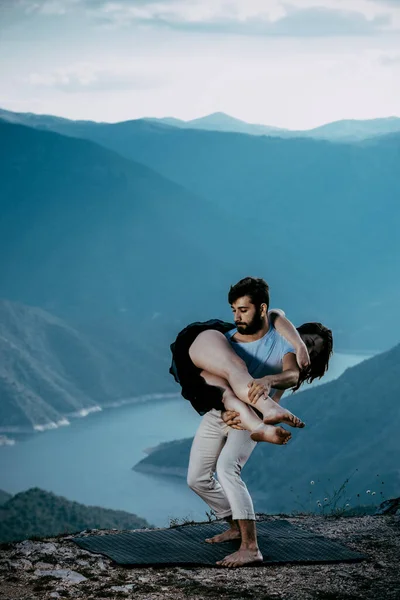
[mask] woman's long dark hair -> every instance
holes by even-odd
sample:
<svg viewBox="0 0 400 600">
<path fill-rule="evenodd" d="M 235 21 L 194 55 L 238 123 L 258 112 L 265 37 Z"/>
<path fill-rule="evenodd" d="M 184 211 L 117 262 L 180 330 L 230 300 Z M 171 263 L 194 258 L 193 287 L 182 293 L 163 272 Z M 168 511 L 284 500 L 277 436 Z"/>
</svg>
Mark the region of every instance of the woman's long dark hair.
<svg viewBox="0 0 400 600">
<path fill-rule="evenodd" d="M 315 378 L 320 378 L 324 375 L 328 368 L 330 358 L 333 352 L 333 340 L 332 331 L 316 321 L 309 323 L 305 323 L 296 329 L 300 335 L 305 334 L 315 334 L 320 336 L 323 340 L 323 346 L 321 351 L 310 361 L 311 363 L 309 367 L 300 371 L 299 380 L 293 391 L 298 390 L 301 385 L 306 381 L 310 384 Z"/>
</svg>

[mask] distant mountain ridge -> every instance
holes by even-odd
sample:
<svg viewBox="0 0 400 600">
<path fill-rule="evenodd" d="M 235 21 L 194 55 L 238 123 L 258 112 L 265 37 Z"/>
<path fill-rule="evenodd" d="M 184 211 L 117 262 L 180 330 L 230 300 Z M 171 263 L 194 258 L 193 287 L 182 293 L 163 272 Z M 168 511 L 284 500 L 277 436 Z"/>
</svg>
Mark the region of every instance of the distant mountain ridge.
<svg viewBox="0 0 400 600">
<path fill-rule="evenodd" d="M 364 120 L 350 119 L 344 119 L 329 123 L 307 130 L 292 130 L 271 126 L 249 123 L 232 117 L 224 113 L 214 113 L 203 117 L 187 121 L 169 117 L 165 118 L 145 118 L 147 120 L 180 128 L 232 132 L 254 135 L 266 135 L 286 138 L 297 137 L 303 137 L 333 141 L 345 141 L 350 142 L 360 141 L 371 137 L 383 135 L 400 131 L 400 118 L 396 116 Z"/>
<path fill-rule="evenodd" d="M 304 420 L 307 426 L 301 431 L 292 430 L 293 438 L 285 448 L 260 442 L 243 471 L 243 477 L 256 501 L 256 509 L 287 513 L 296 510 L 318 510 L 318 502 L 326 506 L 344 483 L 344 489 L 338 499 L 342 507 L 349 503 L 349 508 L 359 505 L 380 504 L 384 499 L 398 496 L 400 491 L 400 472 L 398 466 L 399 444 L 397 436 L 400 426 L 400 414 L 397 408 L 397 399 L 400 394 L 398 367 L 400 363 L 400 344 L 389 351 L 369 359 L 347 370 L 337 380 L 315 388 L 284 397 L 283 404 Z M 163 444 L 135 466 L 135 470 L 146 473 L 186 477 L 191 440 L 183 439 Z"/>
<path fill-rule="evenodd" d="M 54 398 L 73 397 L 72 405 L 84 406 L 75 398 L 92 397 L 89 407 L 97 403 L 97 396 L 117 400 L 120 389 L 134 395 L 176 390 L 168 371 L 170 359 L 169 346 L 178 331 L 190 321 L 228 317 L 227 291 L 232 283 L 249 274 L 265 276 L 270 284 L 272 304 L 283 307 L 295 323 L 317 319 L 334 329 L 336 348 L 383 348 L 399 339 L 393 323 L 397 317 L 400 292 L 398 231 L 400 183 L 397 173 L 400 138 L 398 133 L 357 144 L 336 144 L 308 139 L 289 140 L 222 132 L 187 130 L 141 121 L 110 125 L 54 119 L 47 127 L 61 128 L 62 134 L 0 120 L 0 180 L 2 184 L 0 234 L 0 297 L 42 309 L 70 326 L 66 343 L 78 348 L 95 371 L 95 364 L 110 376 L 83 392 L 78 379 L 57 375 L 62 388 Z M 10 415 L 9 428 L 33 419 L 21 410 L 20 399 L 42 384 L 45 396 L 58 387 L 39 374 L 49 368 L 30 352 L 41 353 L 32 345 L 28 357 L 23 347 L 4 345 L 4 358 L 10 357 L 10 364 L 21 362 L 20 378 L 7 371 L 2 381 Z M 28 389 L 12 383 L 30 381 Z M 31 398 L 36 410 L 44 404 Z M 24 330 L 17 328 L 18 335 L 23 340 Z M 24 326 L 32 328 L 28 318 Z"/>
<path fill-rule="evenodd" d="M 144 306 L 146 316 L 150 321 L 158 316 L 160 300 L 157 290 L 168 280 L 171 290 L 181 281 L 180 265 L 190 266 L 191 261 L 202 260 L 204 277 L 209 264 L 223 265 L 223 258 L 213 254 L 213 248 L 203 248 L 197 234 L 208 231 L 208 244 L 218 240 L 218 210 L 147 167 L 126 159 L 91 142 L 2 122 L 0 126 L 2 166 L 0 170 L 4 192 L 0 203 L 4 216 L 0 231 L 3 255 L 1 292 L 3 296 L 50 310 L 63 318 L 104 315 L 103 304 L 108 304 L 108 318 L 113 312 L 117 322 L 131 306 Z M 135 278 L 140 276 L 140 286 L 135 285 Z M 140 326 L 144 314 L 135 324 Z M 14 276 L 21 269 L 19 277 Z"/>
<path fill-rule="evenodd" d="M 273 126 L 249 123 L 222 112 L 217 112 L 205 116 L 187 121 L 173 117 L 158 118 L 154 117 L 146 117 L 124 122 L 125 124 L 141 121 L 147 121 L 159 126 L 169 126 L 184 129 L 200 129 L 212 131 L 233 132 L 251 135 L 262 135 L 282 137 L 307 137 L 332 141 L 340 141 L 355 142 L 377 136 L 400 132 L 400 117 L 395 116 L 367 119 L 344 119 L 332 122 L 307 130 L 294 130 Z M 23 124 L 33 127 L 48 128 L 63 127 L 69 119 L 47 115 L 36 115 L 32 113 L 18 113 L 0 109 L 0 118 L 11 122 Z M 111 123 L 78 120 L 73 122 L 86 126 L 106 125 Z"/>
<path fill-rule="evenodd" d="M 288 135 L 291 133 L 287 129 L 264 125 L 255 124 L 251 124 L 233 117 L 224 113 L 218 112 L 203 117 L 187 121 L 170 117 L 157 119 L 158 118 L 144 118 L 148 121 L 170 125 L 174 127 L 194 129 L 202 129 L 215 131 L 234 132 L 255 135 Z"/>
<path fill-rule="evenodd" d="M 12 495 L 8 493 L 3 490 L 0 490 L 0 506 L 12 498 Z"/>
<path fill-rule="evenodd" d="M 69 424 L 68 418 L 100 410 L 102 406 L 120 399 L 140 395 L 149 391 L 148 380 L 152 375 L 151 369 L 147 373 L 145 363 L 149 361 L 145 346 L 139 353 L 117 341 L 112 342 L 109 338 L 107 345 L 98 338 L 92 338 L 78 331 L 59 318 L 41 309 L 7 301 L 0 301 L 0 393 L 2 402 L 0 408 L 0 433 L 20 433 L 51 428 Z M 166 375 L 164 383 L 153 381 L 153 391 L 174 390 Z M 160 372 L 159 380 L 163 380 Z"/>
<path fill-rule="evenodd" d="M 90 305 L 91 317 L 105 303 L 117 313 L 140 300 L 148 319 L 160 313 L 154 278 L 149 273 L 160 273 L 161 281 L 168 281 L 168 296 L 177 325 L 166 332 L 165 342 L 181 324 L 226 311 L 226 288 L 247 273 L 264 274 L 271 286 L 273 303 L 282 305 L 297 324 L 307 320 L 329 321 L 341 348 L 371 348 L 371 338 L 379 350 L 397 341 L 389 322 L 396 314 L 400 296 L 397 229 L 400 220 L 396 199 L 400 194 L 400 184 L 397 174 L 400 135 L 395 134 L 359 144 L 336 144 L 308 139 L 286 139 L 207 131 L 186 130 L 144 121 L 113 124 L 62 122 L 62 137 L 50 137 L 56 134 L 25 127 L 2 122 L 3 158 L 7 194 L 27 194 L 21 188 L 28 179 L 33 181 L 32 191 L 51 205 L 51 185 L 65 211 L 71 194 L 73 211 L 65 219 L 32 202 L 28 208 L 44 212 L 45 220 L 58 228 L 77 227 L 80 207 L 84 207 L 84 220 L 77 230 L 78 245 L 66 247 L 56 255 L 91 270 L 85 285 L 65 281 L 60 290 L 53 289 L 51 295 L 68 299 L 68 320 L 72 312 L 82 314 L 83 289 L 100 285 L 101 292 Z M 47 298 L 49 285 L 39 285 L 37 278 L 30 282 L 28 297 L 18 287 L 27 288 L 24 277 L 14 278 L 3 266 L 4 295 L 57 312 Z M 42 245 L 51 234 L 46 230 L 41 246 L 47 257 L 40 268 L 58 282 L 54 259 L 54 240 L 46 252 Z M 112 285 L 99 284 L 99 272 L 118 261 Z M 143 275 L 138 294 L 125 293 L 133 274 Z M 380 307 L 379 321 L 370 319 L 370 303 Z M 241 240 L 240 258 L 233 258 L 234 236 Z M 172 303 L 172 294 L 179 288 L 187 300 Z M 113 210 L 112 201 L 123 196 L 122 212 Z M 45 135 L 45 156 L 36 151 Z M 30 229 L 23 244 L 31 243 L 35 234 Z M 94 271 L 86 248 L 97 261 Z M 35 156 L 35 163 L 25 159 L 27 151 Z M 182 287 L 182 279 L 191 281 L 192 288 Z M 33 256 L 25 252 L 31 262 L 40 249 L 34 248 Z M 300 252 L 312 263 L 297 260 Z M 216 304 L 214 289 L 224 301 Z M 119 313 L 114 318 L 126 328 Z M 108 242 L 100 252 L 100 239 Z M 147 258 L 141 266 L 139 252 Z M 152 293 L 143 292 L 149 283 Z M 94 144 L 74 137 L 89 138 Z M 16 245 L 16 259 L 22 253 Z M 111 256 L 104 262 L 104 250 Z M 66 244 L 63 235 L 56 240 Z"/>
<path fill-rule="evenodd" d="M 400 289 L 393 274 L 400 275 L 397 258 L 399 252 L 397 230 L 400 219 L 396 198 L 400 195 L 400 183 L 397 176 L 400 134 L 392 134 L 354 144 L 332 143 L 326 141 L 301 138 L 291 139 L 179 128 L 142 121 L 86 128 L 73 122 L 62 128 L 69 135 L 87 137 L 131 159 L 145 164 L 194 193 L 222 212 L 221 245 L 225 232 L 232 231 L 241 241 L 240 260 L 232 261 L 232 252 L 224 255 L 225 247 L 218 248 L 218 253 L 227 265 L 233 263 L 236 281 L 246 273 L 264 273 L 271 285 L 271 289 L 280 292 L 277 301 L 287 308 L 294 321 L 330 319 L 342 348 L 370 348 L 372 337 L 380 350 L 393 344 L 397 340 L 388 323 L 375 328 L 376 320 L 370 320 L 370 309 L 357 299 L 371 297 L 371 305 L 381 306 L 380 319 L 392 314 L 400 297 Z M 293 285 L 296 289 L 296 305 L 285 303 L 291 298 Z M 307 256 L 312 268 L 297 259 L 299 253 Z M 339 286 L 333 285 L 332 274 L 341 281 Z M 307 310 L 301 310 L 302 301 L 307 296 Z M 234 248 L 233 236 L 224 239 Z M 368 328 L 375 327 L 373 335 Z"/>
<path fill-rule="evenodd" d="M 128 512 L 103 508 L 95 506 L 86 506 L 38 488 L 32 488 L 26 491 L 16 494 L 0 505 L 0 542 L 18 541 L 34 536 L 52 536 L 68 533 L 77 533 L 85 529 L 109 529 L 113 528 L 120 529 L 131 529 L 151 527 L 146 520 Z"/>
<path fill-rule="evenodd" d="M 61 403 L 69 412 L 130 396 L 174 391 L 176 387 L 168 371 L 170 360 L 169 345 L 185 322 L 199 316 L 199 306 L 203 306 L 205 319 L 211 313 L 213 302 L 205 283 L 215 286 L 224 270 L 224 257 L 214 250 L 220 244 L 218 212 L 204 201 L 153 171 L 89 141 L 0 121 L 0 180 L 2 184 L 0 234 L 0 297 L 6 298 L 1 316 L 4 337 L 1 341 L 3 356 L 3 377 L 1 381 L 5 402 L 0 412 L 0 425 L 8 430 L 34 424 L 60 421 L 62 413 L 53 404 Z M 182 285 L 182 272 L 189 272 L 196 265 L 196 279 L 190 287 Z M 51 332 L 53 339 L 45 349 L 35 346 L 35 337 L 43 343 Z M 208 247 L 203 247 L 202 239 L 207 233 Z M 50 367 L 61 358 L 63 366 Z M 75 369 L 75 373 L 62 373 L 66 368 Z M 53 401 L 47 404 L 42 398 L 51 396 Z M 70 354 L 60 349 L 60 344 L 69 349 Z M 33 337 L 28 349 L 26 336 Z M 176 300 L 176 289 L 180 295 L 179 306 Z M 192 294 L 198 299 L 193 307 Z M 78 355 L 84 361 L 79 368 Z"/>
</svg>

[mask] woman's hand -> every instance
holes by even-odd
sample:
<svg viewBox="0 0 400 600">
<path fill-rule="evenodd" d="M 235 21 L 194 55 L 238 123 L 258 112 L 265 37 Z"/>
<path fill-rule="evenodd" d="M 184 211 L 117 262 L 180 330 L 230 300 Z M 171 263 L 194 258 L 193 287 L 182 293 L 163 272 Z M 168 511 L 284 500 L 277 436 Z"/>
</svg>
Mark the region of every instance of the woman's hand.
<svg viewBox="0 0 400 600">
<path fill-rule="evenodd" d="M 303 343 L 297 347 L 296 352 L 296 358 L 298 365 L 299 366 L 301 370 L 305 369 L 310 366 L 310 359 L 308 351 L 306 345 Z"/>
<path fill-rule="evenodd" d="M 244 428 L 239 425 L 241 423 L 240 418 L 240 413 L 232 410 L 226 410 L 228 411 L 223 411 L 221 415 L 222 418 L 226 424 L 234 429 L 240 430 L 244 430 Z"/>
<path fill-rule="evenodd" d="M 269 381 L 266 377 L 254 380 L 248 384 L 249 390 L 248 394 L 248 398 L 251 404 L 255 404 L 258 400 L 258 399 L 262 397 L 267 398 L 269 394 L 271 389 L 271 385 Z"/>
</svg>

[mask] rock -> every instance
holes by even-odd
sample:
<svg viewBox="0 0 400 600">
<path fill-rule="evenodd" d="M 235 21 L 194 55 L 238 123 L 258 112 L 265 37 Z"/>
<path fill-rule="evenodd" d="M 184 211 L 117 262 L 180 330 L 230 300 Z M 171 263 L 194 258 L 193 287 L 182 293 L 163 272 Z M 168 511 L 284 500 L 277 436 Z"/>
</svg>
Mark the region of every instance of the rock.
<svg viewBox="0 0 400 600">
<path fill-rule="evenodd" d="M 38 554 L 42 553 L 43 554 L 52 554 L 56 552 L 57 548 L 55 544 L 50 542 L 51 543 L 36 542 L 29 540 L 27 540 L 16 544 L 16 547 L 19 552 L 27 556 L 33 553 Z"/>
<path fill-rule="evenodd" d="M 54 568 L 54 564 L 48 563 L 41 561 L 39 561 L 35 563 L 35 568 L 41 570 L 55 569 Z"/>
<path fill-rule="evenodd" d="M 105 571 L 107 568 L 105 564 L 104 563 L 103 559 L 99 559 L 98 563 L 97 561 L 97 566 L 101 571 Z"/>
<path fill-rule="evenodd" d="M 376 510 L 375 515 L 391 514 L 394 515 L 400 513 L 400 497 L 396 498 L 392 498 L 382 502 Z"/>
<path fill-rule="evenodd" d="M 3 571 L 8 571 L 12 569 L 11 565 L 12 563 L 13 562 L 8 559 L 1 559 L 0 562 L 0 572 Z"/>
<path fill-rule="evenodd" d="M 38 569 L 33 573 L 37 576 L 50 576 L 58 578 L 63 579 L 64 582 L 73 584 L 82 582 L 87 580 L 87 578 L 75 571 L 68 569 L 64 569 L 42 570 Z"/>
<path fill-rule="evenodd" d="M 90 565 L 89 561 L 82 559 L 78 559 L 74 562 L 79 565 L 82 566 L 89 567 Z"/>
<path fill-rule="evenodd" d="M 128 593 L 134 588 L 134 584 L 126 584 L 128 585 L 120 586 L 111 586 L 110 590 L 121 592 Z"/>
<path fill-rule="evenodd" d="M 31 561 L 27 559 L 22 558 L 17 560 L 12 561 L 8 561 L 8 569 L 17 571 L 21 569 L 25 571 L 30 569 L 34 567 Z"/>
<path fill-rule="evenodd" d="M 28 540 L 11 544 L 2 549 L 0 563 L 0 578 L 5 580 L 6 584 L 1 598 L 33 600 L 66 600 L 70 598 L 74 600 L 132 598 L 175 600 L 182 598 L 228 597 L 241 598 L 264 597 L 289 600 L 310 600 L 311 589 L 317 591 L 320 597 L 352 598 L 359 600 L 366 598 L 386 598 L 388 588 L 392 593 L 393 599 L 399 597 L 398 566 L 400 562 L 400 531 L 397 517 L 393 515 L 375 516 L 364 516 L 329 519 L 319 516 L 286 517 L 288 521 L 300 527 L 335 540 L 365 554 L 370 560 L 348 564 L 328 563 L 316 565 L 285 564 L 251 569 L 219 569 L 204 567 L 173 566 L 167 569 L 155 566 L 150 568 L 132 566 L 128 569 L 116 564 L 107 557 L 84 550 L 70 540 L 69 536 L 43 539 L 39 541 Z M 115 532 L 108 530 L 100 530 L 95 535 L 108 535 Z M 265 519 L 278 519 L 266 515 Z M 230 597 L 230 588 L 234 591 Z"/>
</svg>

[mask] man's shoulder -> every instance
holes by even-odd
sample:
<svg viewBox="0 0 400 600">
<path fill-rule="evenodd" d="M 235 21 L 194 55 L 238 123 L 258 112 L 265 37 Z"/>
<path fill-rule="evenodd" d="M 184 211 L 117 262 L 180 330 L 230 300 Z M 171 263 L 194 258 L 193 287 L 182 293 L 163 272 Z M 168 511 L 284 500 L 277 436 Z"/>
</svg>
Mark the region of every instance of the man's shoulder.
<svg viewBox="0 0 400 600">
<path fill-rule="evenodd" d="M 271 339 L 273 335 L 273 337 L 276 345 L 284 354 L 291 352 L 295 354 L 295 351 L 291 343 L 287 341 L 285 337 L 280 334 L 273 325 L 270 329 L 272 332 Z"/>
</svg>

